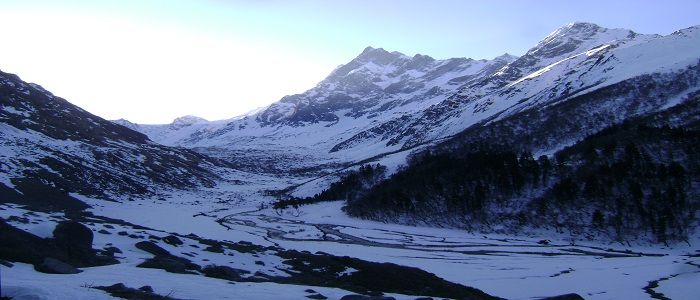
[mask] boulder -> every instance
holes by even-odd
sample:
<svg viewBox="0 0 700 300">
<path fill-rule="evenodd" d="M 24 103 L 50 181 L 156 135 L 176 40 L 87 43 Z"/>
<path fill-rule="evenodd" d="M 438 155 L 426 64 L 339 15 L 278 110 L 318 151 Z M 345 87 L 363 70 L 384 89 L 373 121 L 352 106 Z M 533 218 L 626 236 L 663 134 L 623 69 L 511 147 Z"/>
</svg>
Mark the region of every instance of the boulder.
<svg viewBox="0 0 700 300">
<path fill-rule="evenodd" d="M 53 233 L 55 245 L 64 252 L 70 261 L 80 261 L 85 260 L 86 257 L 93 257 L 96 252 L 92 249 L 93 233 L 89 228 L 82 224 L 74 221 L 64 221 L 59 223 L 58 223 Z"/>
<path fill-rule="evenodd" d="M 143 241 L 135 244 L 135 247 L 142 250 L 147 252 L 156 256 L 169 256 L 171 255 L 168 251 L 164 249 L 152 242 L 148 241 Z"/>
<path fill-rule="evenodd" d="M 58 223 L 53 233 L 54 238 L 58 244 L 65 244 L 73 248 L 80 249 L 92 249 L 93 233 L 88 227 L 78 222 L 72 221 L 64 221 L 59 223 Z"/>
<path fill-rule="evenodd" d="M 156 256 L 151 258 L 136 266 L 142 268 L 148 268 L 161 269 L 171 273 L 188 274 L 197 274 L 196 271 L 198 271 L 202 268 L 200 266 L 186 259 L 170 255 L 171 256 Z"/>
<path fill-rule="evenodd" d="M 114 258 L 97 255 L 96 251 L 92 249 L 92 231 L 80 223 L 70 221 L 59 223 L 54 231 L 54 239 L 44 239 L 14 227 L 0 220 L 0 259 L 16 262 L 32 263 L 36 268 L 40 268 L 47 257 L 73 266 L 81 267 L 98 266 L 119 263 Z"/>
<path fill-rule="evenodd" d="M 163 238 L 163 240 L 164 242 L 173 246 L 178 246 L 183 244 L 183 243 L 177 236 L 171 235 L 169 235 Z"/>
<path fill-rule="evenodd" d="M 50 257 L 46 257 L 41 264 L 35 265 L 35 270 L 45 273 L 54 274 L 76 274 L 82 272 L 82 271 L 66 263 L 56 259 Z"/>
<path fill-rule="evenodd" d="M 249 271 L 237 269 L 225 266 L 217 266 L 213 265 L 211 266 L 207 266 L 202 269 L 202 273 L 203 273 L 208 277 L 223 279 L 233 281 L 238 281 L 241 279 L 241 275 L 250 273 Z"/>
</svg>

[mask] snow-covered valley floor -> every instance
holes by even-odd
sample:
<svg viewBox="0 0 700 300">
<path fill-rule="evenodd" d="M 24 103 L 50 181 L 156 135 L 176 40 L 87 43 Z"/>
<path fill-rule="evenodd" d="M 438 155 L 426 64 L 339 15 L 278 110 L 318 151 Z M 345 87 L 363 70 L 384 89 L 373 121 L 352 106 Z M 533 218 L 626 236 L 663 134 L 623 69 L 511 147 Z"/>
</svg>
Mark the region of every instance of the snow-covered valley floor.
<svg viewBox="0 0 700 300">
<path fill-rule="evenodd" d="M 349 218 L 341 212 L 342 201 L 303 207 L 299 210 L 286 210 L 281 216 L 271 210 L 235 214 L 224 217 L 233 230 L 246 230 L 246 227 L 266 230 L 266 240 L 288 248 L 345 255 L 378 262 L 391 262 L 423 269 L 451 281 L 478 288 L 490 294 L 509 299 L 529 299 L 575 292 L 589 299 L 640 299 L 651 298 L 644 289 L 650 281 L 673 277 L 660 282 L 654 290 L 672 299 L 695 299 L 700 293 L 699 247 L 686 245 L 671 249 L 660 247 L 638 247 L 553 240 L 544 245 L 539 242 L 547 235 L 528 237 L 474 234 L 458 230 L 395 225 Z"/>
<path fill-rule="evenodd" d="M 31 299 L 112 299 L 107 294 L 90 287 L 111 285 L 120 282 L 135 288 L 150 284 L 158 294 L 187 299 L 304 299 L 309 288 L 331 299 L 337 299 L 352 292 L 335 288 L 269 283 L 231 282 L 194 275 L 175 274 L 156 269 L 136 268 L 151 255 L 133 246 L 137 241 L 150 240 L 176 255 L 186 257 L 203 266 L 212 263 L 250 271 L 282 276 L 289 267 L 271 251 L 252 253 L 225 251 L 217 253 L 204 250 L 198 239 L 238 242 L 243 241 L 258 245 L 352 257 L 375 262 L 388 262 L 422 269 L 450 281 L 477 288 L 492 295 L 509 299 L 532 299 L 575 292 L 587 299 L 650 299 L 652 293 L 660 293 L 671 299 L 696 299 L 700 293 L 700 239 L 671 247 L 607 244 L 552 238 L 545 234 L 529 237 L 471 233 L 452 229 L 404 226 L 349 218 L 341 211 L 342 202 L 328 202 L 286 210 L 260 209 L 256 201 L 243 201 L 234 205 L 225 201 L 207 201 L 194 194 L 119 203 L 81 198 L 92 206 L 92 214 L 126 221 L 122 223 L 107 224 L 103 222 L 87 223 L 95 235 L 94 248 L 117 247 L 123 252 L 117 256 L 121 264 L 100 267 L 84 268 L 82 273 L 71 275 L 52 275 L 35 272 L 31 265 L 17 264 L 10 268 L 2 266 L 2 280 L 3 294 L 14 295 L 18 300 L 23 293 L 45 296 Z M 0 208 L 0 216 L 11 224 L 40 236 L 48 237 L 62 216 L 30 212 L 16 205 L 2 204 Z M 177 247 L 157 241 L 169 234 L 176 234 L 183 239 L 184 245 Z M 391 295 L 399 299 L 415 299 L 415 296 Z M 252 194 L 240 197 L 256 197 Z"/>
</svg>

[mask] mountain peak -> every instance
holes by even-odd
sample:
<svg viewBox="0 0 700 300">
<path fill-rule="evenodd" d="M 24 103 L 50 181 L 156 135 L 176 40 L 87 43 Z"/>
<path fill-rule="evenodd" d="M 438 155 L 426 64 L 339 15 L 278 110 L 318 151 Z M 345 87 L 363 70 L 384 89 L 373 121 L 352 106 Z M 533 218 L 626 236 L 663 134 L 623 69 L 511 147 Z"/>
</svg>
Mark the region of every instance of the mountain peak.
<svg viewBox="0 0 700 300">
<path fill-rule="evenodd" d="M 559 37 L 572 36 L 588 36 L 596 34 L 598 32 L 606 30 L 606 29 L 598 25 L 593 23 L 583 22 L 573 22 L 558 28 L 544 39 L 544 41 L 554 39 Z"/>
<path fill-rule="evenodd" d="M 519 57 L 508 53 L 505 53 L 501 55 L 494 58 L 494 60 L 500 60 L 508 62 L 511 62 L 517 59 Z"/>
<path fill-rule="evenodd" d="M 134 124 L 134 123 L 124 118 L 118 118 L 120 119 L 112 120 L 111 121 L 111 122 L 121 124 L 119 125 L 124 124 Z"/>
<path fill-rule="evenodd" d="M 567 28 L 585 29 L 592 30 L 598 30 L 604 28 L 596 24 L 588 22 L 574 21 L 562 27 Z"/>
<path fill-rule="evenodd" d="M 338 78 L 346 75 L 353 70 L 368 63 L 372 63 L 383 66 L 388 65 L 401 58 L 406 56 L 399 52 L 389 52 L 381 48 L 375 48 L 371 46 L 368 46 L 355 58 L 348 63 L 338 66 L 326 79 Z"/>
<path fill-rule="evenodd" d="M 545 58 L 553 58 L 568 53 L 580 53 L 596 46 L 617 41 L 630 39 L 637 36 L 636 32 L 626 29 L 610 29 L 602 27 L 596 24 L 585 22 L 572 22 L 555 30 L 536 45 L 534 48 L 530 49 L 526 55 L 533 55 Z"/>
<path fill-rule="evenodd" d="M 139 126 L 136 124 L 126 119 L 122 118 L 115 120 L 111 120 L 112 123 L 126 127 L 135 131 L 139 131 Z"/>
<path fill-rule="evenodd" d="M 187 115 L 185 116 L 179 117 L 173 120 L 173 121 L 170 125 L 171 127 L 176 128 L 180 128 L 188 126 L 195 124 L 204 123 L 208 122 L 206 119 L 199 117 L 191 115 Z"/>
<path fill-rule="evenodd" d="M 371 46 L 367 46 L 361 53 L 360 55 L 373 52 L 376 51 L 385 51 L 384 49 L 380 48 L 375 48 Z"/>
<path fill-rule="evenodd" d="M 682 35 L 689 34 L 700 31 L 700 25 L 697 25 L 678 30 L 672 33 L 672 35 Z"/>
<path fill-rule="evenodd" d="M 374 48 L 368 45 L 363 51 L 356 59 L 357 60 L 365 62 L 372 62 L 380 65 L 384 65 L 389 64 L 399 58 L 405 56 L 404 54 L 395 51 L 391 52 L 387 51 L 382 48 Z"/>
<path fill-rule="evenodd" d="M 433 61 L 436 60 L 432 57 L 428 55 L 419 54 L 415 54 L 412 59 L 415 60 L 422 60 Z"/>
</svg>

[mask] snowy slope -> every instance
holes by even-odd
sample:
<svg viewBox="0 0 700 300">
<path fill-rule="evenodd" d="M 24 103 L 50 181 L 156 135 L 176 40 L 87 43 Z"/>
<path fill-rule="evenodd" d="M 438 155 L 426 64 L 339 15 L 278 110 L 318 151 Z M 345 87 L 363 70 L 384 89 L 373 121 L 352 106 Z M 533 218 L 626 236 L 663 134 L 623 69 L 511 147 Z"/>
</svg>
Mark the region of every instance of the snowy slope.
<svg viewBox="0 0 700 300">
<path fill-rule="evenodd" d="M 95 232 L 94 248 L 118 247 L 122 252 L 116 255 L 121 264 L 83 269 L 79 274 L 57 275 L 38 273 L 29 264 L 17 263 L 11 268 L 1 265 L 3 277 L 3 295 L 33 295 L 40 299 L 113 299 L 92 287 L 122 282 L 131 287 L 152 286 L 156 293 L 182 299 L 304 299 L 309 288 L 332 299 L 338 299 L 352 292 L 336 288 L 263 282 L 234 282 L 190 274 L 176 274 L 157 269 L 144 269 L 135 266 L 152 255 L 134 246 L 136 242 L 150 241 L 179 256 L 185 257 L 203 266 L 213 264 L 230 266 L 243 270 L 265 274 L 283 274 L 291 269 L 277 254 L 280 248 L 315 253 L 319 251 L 378 262 L 388 262 L 420 268 L 451 281 L 479 288 L 493 295 L 510 299 L 534 299 L 575 292 L 588 299 L 647 299 L 649 282 L 660 279 L 659 286 L 649 290 L 662 293 L 673 299 L 693 299 L 699 290 L 694 281 L 700 273 L 697 256 L 697 238 L 671 249 L 658 246 L 607 244 L 572 239 L 566 235 L 546 232 L 531 236 L 486 235 L 448 229 L 406 226 L 348 218 L 341 210 L 342 202 L 323 203 L 304 207 L 297 211 L 290 209 L 279 214 L 271 209 L 257 210 L 251 207 L 229 207 L 211 202 L 192 205 L 199 197 L 179 196 L 180 204 L 162 201 L 122 204 L 84 199 L 95 207 L 91 210 L 97 215 L 105 215 L 150 228 L 139 228 L 126 224 L 103 223 L 99 218 L 87 226 Z M 14 216 L 13 225 L 36 234 L 52 230 L 54 221 L 65 218 L 60 214 L 34 213 L 13 205 L 0 204 L 0 218 L 8 219 Z M 205 251 L 202 239 L 234 242 L 245 241 L 268 248 L 263 251 L 225 248 L 223 253 Z M 177 235 L 185 244 L 178 246 L 167 244 L 161 240 L 167 235 Z M 387 294 L 398 299 L 416 299 L 417 296 Z M 537 243 L 544 238 L 551 240 L 547 245 Z M 154 217 L 152 211 L 161 212 L 164 217 Z"/>
<path fill-rule="evenodd" d="M 655 73 L 660 77 L 666 74 L 680 71 L 697 63 L 700 58 L 698 54 L 699 36 L 694 28 L 686 29 L 684 34 L 672 34 L 668 36 L 642 35 L 625 30 L 610 30 L 586 23 L 574 23 L 557 30 L 521 57 L 492 76 L 461 88 L 457 94 L 430 108 L 414 123 L 394 139 L 392 143 L 402 143 L 407 147 L 439 137 L 452 135 L 480 122 L 496 118 L 505 118 L 523 110 L 538 109 L 627 80 L 632 80 L 637 77 Z M 686 94 L 690 90 L 679 91 Z M 677 50 L 667 51 L 672 48 Z"/>
<path fill-rule="evenodd" d="M 345 146 L 343 151 L 338 151 L 335 146 L 355 135 L 386 123 L 395 123 L 405 120 L 454 93 L 463 84 L 489 75 L 516 58 L 507 54 L 492 60 L 477 60 L 461 58 L 437 60 L 425 55 L 408 56 L 398 53 L 368 47 L 356 58 L 335 70 L 315 87 L 301 94 L 288 96 L 260 111 L 229 120 L 176 126 L 175 123 L 166 125 L 135 125 L 123 120 L 118 122 L 147 134 L 152 139 L 162 144 L 194 148 L 205 153 L 240 163 L 249 170 L 276 173 L 283 171 L 318 173 L 306 169 L 323 165 L 333 166 L 363 159 L 387 151 L 383 143 L 364 143 L 361 147 Z M 247 160 L 264 160 L 268 168 L 257 168 L 241 162 Z"/>
<path fill-rule="evenodd" d="M 227 169 L 226 165 L 190 150 L 169 148 L 150 141 L 145 135 L 97 117 L 44 90 L 40 86 L 26 83 L 14 75 L 0 72 L 0 184 L 5 200 L 30 197 L 28 191 L 36 193 L 38 203 L 49 197 L 40 188 L 56 188 L 63 193 L 78 192 L 82 194 L 113 198 L 136 194 L 152 193 L 158 190 L 194 188 L 213 185 L 222 178 L 216 170 Z"/>
<path fill-rule="evenodd" d="M 601 129 L 631 117 L 642 116 L 662 111 L 688 100 L 700 89 L 700 32 L 696 26 L 662 37 L 646 37 L 642 40 L 604 43 L 584 52 L 566 57 L 507 83 L 497 88 L 482 89 L 478 87 L 465 88 L 447 101 L 461 103 L 461 109 L 445 114 L 438 126 L 424 125 L 423 129 L 430 128 L 422 135 L 403 136 L 407 145 L 429 139 L 431 134 L 442 135 L 462 132 L 460 139 L 472 141 L 499 137 L 505 142 L 516 145 L 525 145 L 524 149 L 538 153 L 551 153 Z"/>
<path fill-rule="evenodd" d="M 10 74 L 0 73 L 0 230 L 0 263 L 3 275 L 1 296 L 16 299 L 110 299 L 117 296 L 131 298 L 122 294 L 109 295 L 99 290 L 100 286 L 111 286 L 120 283 L 134 289 L 147 285 L 157 294 L 190 299 L 232 298 L 241 299 L 300 299 L 308 296 L 337 299 L 352 293 L 374 294 L 385 292 L 399 299 L 413 299 L 421 295 L 483 299 L 497 299 L 478 290 L 449 282 L 423 270 L 322 253 L 303 252 L 280 247 L 260 230 L 234 232 L 218 213 L 233 214 L 262 208 L 273 198 L 268 192 L 292 184 L 279 176 L 270 177 L 234 170 L 230 165 L 186 149 L 163 146 L 150 141 L 145 135 L 94 116 L 35 85 L 29 84 Z M 188 127 L 203 121 L 189 117 L 179 120 L 174 127 Z M 380 276 L 389 283 L 365 280 L 365 276 Z M 409 285 L 406 276 L 422 285 Z M 203 291 L 213 286 L 219 289 Z"/>
<path fill-rule="evenodd" d="M 417 146 L 435 144 L 467 129 L 473 132 L 488 131 L 488 125 L 497 120 L 504 120 L 523 112 L 543 109 L 583 95 L 593 95 L 605 88 L 622 84 L 633 86 L 640 84 L 640 78 L 655 84 L 655 102 L 651 105 L 638 105 L 636 109 L 627 111 L 621 118 L 649 113 L 678 104 L 697 88 L 697 79 L 693 74 L 700 56 L 700 39 L 697 27 L 689 28 L 667 36 L 639 34 L 625 29 L 609 29 L 588 23 L 572 23 L 556 30 L 521 57 L 505 55 L 489 61 L 465 59 L 436 60 L 422 55 L 408 57 L 400 53 L 368 48 L 354 60 L 338 68 L 314 88 L 302 94 L 289 96 L 261 111 L 230 120 L 195 124 L 176 128 L 172 125 L 137 125 L 139 130 L 160 143 L 187 147 L 238 163 L 241 168 L 259 172 L 296 174 L 303 177 L 312 177 L 325 174 L 354 163 L 383 156 L 403 150 L 404 156 Z M 619 120 L 614 119 L 595 126 L 586 125 L 586 130 L 531 150 L 535 152 L 550 152 Z M 597 99 L 616 99 L 616 103 L 604 103 L 600 106 L 611 111 L 629 98 L 640 95 L 618 91 L 610 95 L 596 95 Z M 680 79 L 685 83 L 665 94 L 658 92 L 667 89 L 670 81 Z M 571 122 L 579 122 L 574 115 Z"/>
</svg>

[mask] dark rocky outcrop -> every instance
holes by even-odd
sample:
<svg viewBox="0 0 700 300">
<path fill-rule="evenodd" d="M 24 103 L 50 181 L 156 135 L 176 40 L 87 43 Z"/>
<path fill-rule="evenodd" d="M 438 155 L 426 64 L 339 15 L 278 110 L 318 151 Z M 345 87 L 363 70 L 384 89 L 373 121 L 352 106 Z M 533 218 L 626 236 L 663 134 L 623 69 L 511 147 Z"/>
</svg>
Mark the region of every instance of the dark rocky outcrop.
<svg viewBox="0 0 700 300">
<path fill-rule="evenodd" d="M 171 256 L 171 255 L 168 251 L 164 249 L 152 242 L 148 241 L 142 241 L 135 244 L 135 247 L 142 250 L 152 254 L 155 256 Z"/>
<path fill-rule="evenodd" d="M 103 286 L 93 287 L 96 289 L 102 290 L 110 294 L 111 296 L 126 299 L 151 300 L 177 300 L 168 296 L 164 296 L 156 294 L 150 286 L 144 286 L 137 289 L 128 287 L 122 283 L 118 283 L 110 286 Z"/>
<path fill-rule="evenodd" d="M 75 221 L 65 221 L 67 222 L 62 222 L 57 225 L 53 233 L 54 239 L 57 246 L 65 250 L 69 256 L 74 258 L 86 255 L 89 255 L 95 251 L 92 248 L 93 237 L 93 232 L 85 226 Z"/>
<path fill-rule="evenodd" d="M 541 300 L 584 300 L 584 298 L 583 297 L 579 295 L 574 293 L 569 293 L 571 294 L 567 294 L 556 296 L 544 298 Z"/>
<path fill-rule="evenodd" d="M 354 294 L 350 294 L 352 295 L 346 295 L 340 298 L 340 300 L 394 300 L 396 299 L 392 297 L 380 296 L 370 296 Z"/>
<path fill-rule="evenodd" d="M 48 185 L 40 180 L 32 178 L 15 178 L 11 180 L 15 188 L 10 188 L 0 182 L 0 203 L 14 203 L 24 205 L 33 210 L 38 211 L 80 211 L 90 206 L 81 201 L 70 196 L 67 192 Z"/>
<path fill-rule="evenodd" d="M 59 274 L 75 273 L 75 267 L 85 267 L 98 266 L 119 263 L 114 258 L 102 255 L 92 248 L 92 233 L 90 229 L 79 223 L 71 221 L 59 223 L 55 229 L 53 238 L 44 239 L 10 225 L 0 219 L 0 259 L 16 262 L 33 264 L 38 271 Z"/>
<path fill-rule="evenodd" d="M 241 275 L 249 274 L 250 272 L 245 270 L 237 269 L 226 266 L 220 266 L 210 265 L 212 266 L 207 266 L 202 269 L 202 272 L 205 276 L 215 278 L 223 279 L 233 281 L 239 281 L 242 279 Z"/>
<path fill-rule="evenodd" d="M 201 270 L 201 266 L 191 262 L 190 260 L 176 256 L 152 242 L 148 241 L 144 241 L 134 244 L 137 248 L 154 255 L 155 256 L 136 266 L 143 268 L 150 268 L 161 269 L 171 273 L 192 274 L 197 274 L 197 271 Z"/>
<path fill-rule="evenodd" d="M 449 282 L 430 273 L 416 268 L 397 265 L 390 263 L 375 263 L 349 257 L 340 257 L 318 253 L 314 254 L 295 251 L 285 251 L 280 253 L 281 257 L 287 259 L 284 263 L 290 266 L 294 272 L 288 272 L 290 277 L 275 278 L 274 281 L 282 283 L 312 285 L 335 287 L 366 295 L 380 296 L 384 293 L 393 293 L 409 295 L 425 295 L 461 299 L 499 299 L 477 289 Z M 349 269 L 354 271 L 345 273 Z"/>
<path fill-rule="evenodd" d="M 82 271 L 68 264 L 56 259 L 50 257 L 46 257 L 41 264 L 35 266 L 35 270 L 45 273 L 54 274 L 76 274 L 82 272 Z"/>
<path fill-rule="evenodd" d="M 163 238 L 163 240 L 164 242 L 173 246 L 179 246 L 183 244 L 183 243 L 177 236 L 171 235 L 169 235 Z"/>
</svg>

